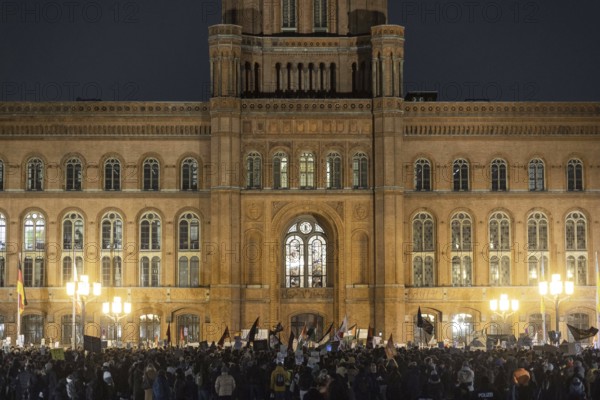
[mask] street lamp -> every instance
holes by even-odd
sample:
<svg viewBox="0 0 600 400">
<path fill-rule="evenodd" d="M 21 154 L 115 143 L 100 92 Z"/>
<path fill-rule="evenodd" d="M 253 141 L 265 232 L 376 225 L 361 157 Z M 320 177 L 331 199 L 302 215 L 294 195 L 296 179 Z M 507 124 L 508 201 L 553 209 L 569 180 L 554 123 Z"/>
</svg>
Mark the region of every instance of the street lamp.
<svg viewBox="0 0 600 400">
<path fill-rule="evenodd" d="M 501 294 L 499 299 L 490 299 L 490 310 L 501 317 L 505 326 L 507 318 L 514 314 L 519 308 L 519 300 L 515 299 L 509 300 L 508 295 L 506 294 Z"/>
<path fill-rule="evenodd" d="M 82 340 L 85 333 L 84 329 L 85 325 L 85 305 L 90 292 L 90 288 L 89 277 L 86 275 L 81 275 L 78 280 L 76 276 L 75 276 L 73 281 L 66 283 L 66 291 L 68 296 L 72 297 L 72 333 L 71 344 L 74 351 L 76 347 L 76 312 L 77 314 L 76 306 L 78 301 L 81 301 L 82 336 Z M 101 293 L 101 284 L 98 282 L 93 282 L 91 286 L 93 296 L 99 296 Z"/>
<path fill-rule="evenodd" d="M 555 303 L 555 311 L 556 315 L 555 324 L 555 330 L 558 335 L 559 331 L 559 304 L 570 297 L 574 291 L 574 281 L 562 281 L 560 274 L 553 274 L 551 282 L 543 281 L 539 282 L 539 292 L 542 297 L 548 296 L 549 299 Z M 544 340 L 546 337 L 546 328 L 544 323 Z M 562 293 L 566 294 L 561 299 Z"/>
<path fill-rule="evenodd" d="M 131 303 L 127 302 L 122 303 L 121 297 L 115 296 L 113 299 L 112 303 L 106 302 L 103 303 L 103 313 L 112 320 L 115 324 L 117 339 L 117 348 L 119 345 L 120 333 L 119 324 L 120 320 L 127 316 L 127 315 L 131 313 Z"/>
</svg>

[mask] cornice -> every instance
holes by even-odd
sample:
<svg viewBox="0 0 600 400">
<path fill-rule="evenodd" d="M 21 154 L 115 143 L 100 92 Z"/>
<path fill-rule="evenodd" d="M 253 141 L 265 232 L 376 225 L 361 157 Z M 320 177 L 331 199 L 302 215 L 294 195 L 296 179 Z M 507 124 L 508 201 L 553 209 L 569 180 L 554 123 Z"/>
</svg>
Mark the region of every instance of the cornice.
<svg viewBox="0 0 600 400">
<path fill-rule="evenodd" d="M 409 102 L 404 102 L 402 106 L 407 117 L 416 116 L 479 116 L 483 117 L 494 116 L 513 116 L 578 117 L 585 116 L 600 117 L 600 103 L 586 102 L 417 102 L 413 103 Z"/>
<path fill-rule="evenodd" d="M 95 102 L 92 101 L 88 102 L 0 102 L 0 117 L 4 116 L 23 115 L 34 116 L 41 115 L 62 116 L 83 115 L 106 116 L 184 116 L 205 117 L 209 117 L 210 105 L 208 102 L 107 102 L 101 101 Z"/>
</svg>

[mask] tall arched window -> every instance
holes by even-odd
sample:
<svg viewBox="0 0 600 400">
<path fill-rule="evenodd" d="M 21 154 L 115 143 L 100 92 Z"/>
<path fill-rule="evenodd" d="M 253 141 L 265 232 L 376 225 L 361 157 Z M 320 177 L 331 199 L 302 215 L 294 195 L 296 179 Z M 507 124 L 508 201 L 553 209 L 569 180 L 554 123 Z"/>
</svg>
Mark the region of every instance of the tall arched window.
<svg viewBox="0 0 600 400">
<path fill-rule="evenodd" d="M 82 164 L 80 159 L 76 158 L 71 158 L 66 162 L 66 166 L 65 170 L 66 174 L 65 179 L 65 191 L 80 191 L 82 188 Z"/>
<path fill-rule="evenodd" d="M 545 171 L 544 162 L 540 159 L 533 159 L 529 162 L 528 169 L 528 183 L 529 191 L 545 191 Z"/>
<path fill-rule="evenodd" d="M 472 248 L 472 221 L 470 215 L 464 212 L 460 212 L 453 215 L 451 222 L 452 245 L 451 249 L 452 255 L 452 282 L 453 286 L 471 286 L 473 277 L 472 264 L 473 257 Z"/>
<path fill-rule="evenodd" d="M 246 162 L 246 187 L 249 189 L 260 189 L 262 185 L 262 158 L 260 154 L 256 152 L 252 152 L 247 155 Z"/>
<path fill-rule="evenodd" d="M 353 170 L 353 189 L 364 189 L 368 188 L 368 159 L 366 154 L 362 152 L 357 152 L 359 153 L 354 154 L 352 162 Z"/>
<path fill-rule="evenodd" d="M 301 154 L 299 161 L 300 189 L 315 189 L 315 158 L 313 154 L 309 152 L 305 152 Z"/>
<path fill-rule="evenodd" d="M 425 159 L 417 159 L 414 164 L 415 178 L 414 176 L 415 191 L 431 191 L 431 165 L 429 160 Z"/>
<path fill-rule="evenodd" d="M 273 157 L 273 189 L 285 189 L 289 188 L 288 177 L 288 157 L 286 153 L 282 152 L 276 152 Z"/>
<path fill-rule="evenodd" d="M 568 214 L 566 218 L 565 225 L 566 254 L 567 270 L 567 280 L 573 280 L 576 285 L 587 285 L 587 266 L 588 262 L 587 243 L 587 220 L 584 214 L 576 211 Z"/>
<path fill-rule="evenodd" d="M 63 344 L 68 344 L 72 343 L 72 336 L 73 316 L 70 314 L 66 314 L 61 317 L 61 333 L 62 331 L 61 339 Z M 76 328 L 75 333 L 76 331 L 76 340 L 79 345 L 83 339 L 80 335 L 81 329 L 81 319 L 80 315 L 76 315 L 75 324 Z"/>
<path fill-rule="evenodd" d="M 70 250 L 74 249 L 78 250 L 82 250 L 84 245 L 84 226 L 83 217 L 78 213 L 71 212 L 67 214 L 63 219 L 63 250 Z"/>
<path fill-rule="evenodd" d="M 473 338 L 474 325 L 475 320 L 471 314 L 461 313 L 454 315 L 452 319 L 452 340 L 459 345 L 469 345 Z"/>
<path fill-rule="evenodd" d="M 570 159 L 567 164 L 567 191 L 583 191 L 583 161 L 576 159 Z"/>
<path fill-rule="evenodd" d="M 332 152 L 328 154 L 326 161 L 326 183 L 328 189 L 342 189 L 342 170 L 341 172 L 342 159 L 339 153 L 335 152 Z"/>
<path fill-rule="evenodd" d="M 491 191 L 507 191 L 507 164 L 505 160 L 499 159 L 494 159 L 491 164 Z"/>
<path fill-rule="evenodd" d="M 412 260 L 413 268 L 413 284 L 416 286 L 434 286 L 435 248 L 435 228 L 433 219 L 430 214 L 422 212 L 416 215 L 413 219 L 412 225 L 413 245 L 413 256 Z"/>
<path fill-rule="evenodd" d="M 161 238 L 162 234 L 160 217 L 156 213 L 148 212 L 143 215 L 140 221 L 140 282 L 140 286 L 145 287 L 156 287 L 160 285 L 161 243 Z"/>
<path fill-rule="evenodd" d="M 453 161 L 453 191 L 469 191 L 469 164 L 467 160 L 462 159 L 458 159 Z"/>
<path fill-rule="evenodd" d="M 25 216 L 23 223 L 24 227 L 24 241 L 23 268 L 23 277 L 25 286 L 36 287 L 41 287 L 45 286 L 45 220 L 43 215 L 37 212 L 31 212 Z"/>
<path fill-rule="evenodd" d="M 123 242 L 123 221 L 121 215 L 113 210 L 104 214 L 101 221 L 101 229 L 100 236 L 102 241 L 101 250 L 101 268 L 102 284 L 106 287 L 120 287 L 123 283 L 123 264 L 122 260 Z"/>
<path fill-rule="evenodd" d="M 314 32 L 322 32 L 327 30 L 327 19 L 328 13 L 327 4 L 327 0 L 313 0 L 313 12 Z"/>
<path fill-rule="evenodd" d="M 295 288 L 326 287 L 328 283 L 327 280 L 327 239 L 324 230 L 313 218 L 303 217 L 296 222 L 289 228 L 285 237 L 285 287 L 290 288 Z"/>
<path fill-rule="evenodd" d="M 490 258 L 490 284 L 497 286 L 505 286 L 510 285 L 511 249 L 510 220 L 507 214 L 503 212 L 495 212 L 490 216 L 489 223 L 489 233 L 490 243 L 489 248 Z"/>
<path fill-rule="evenodd" d="M 120 179 L 121 175 L 121 165 L 119 160 L 115 158 L 110 158 L 105 161 L 104 166 L 104 190 L 109 191 L 117 191 L 121 190 L 121 183 Z"/>
<path fill-rule="evenodd" d="M 200 319 L 197 315 L 191 314 L 185 314 L 177 316 L 176 323 L 177 340 L 177 344 L 182 346 L 188 343 L 198 343 L 200 340 Z"/>
<path fill-rule="evenodd" d="M 157 159 L 151 158 L 146 158 L 143 163 L 143 190 L 148 191 L 159 191 L 160 165 Z"/>
<path fill-rule="evenodd" d="M 181 191 L 194 191 L 198 190 L 199 186 L 198 161 L 193 158 L 187 158 L 182 161 L 181 166 Z"/>
<path fill-rule="evenodd" d="M 140 332 L 139 341 L 140 345 L 143 345 L 147 347 L 153 347 L 159 342 L 161 338 L 160 327 L 160 316 L 153 314 L 146 314 L 140 316 L 139 321 Z"/>
<path fill-rule="evenodd" d="M 27 165 L 27 190 L 32 191 L 43 191 L 44 175 L 44 164 L 42 160 L 38 158 L 33 158 L 28 160 Z"/>
<path fill-rule="evenodd" d="M 282 29 L 285 31 L 295 31 L 297 27 L 296 12 L 296 0 L 282 0 L 281 4 L 282 16 Z"/>
<path fill-rule="evenodd" d="M 537 285 L 540 280 L 545 280 L 546 272 L 549 267 L 548 260 L 548 220 L 545 214 L 540 212 L 534 212 L 529 215 L 527 224 L 528 230 L 528 242 L 527 246 L 528 252 L 528 280 L 530 285 Z"/>
<path fill-rule="evenodd" d="M 22 320 L 22 332 L 24 336 L 24 340 L 25 344 L 40 344 L 43 337 L 44 327 L 44 319 L 42 315 L 36 315 L 30 314 L 28 315 L 23 315 Z"/>
<path fill-rule="evenodd" d="M 179 220 L 179 239 L 178 262 L 178 286 L 183 287 L 198 287 L 200 284 L 200 220 L 196 214 L 188 212 L 182 215 Z"/>
</svg>

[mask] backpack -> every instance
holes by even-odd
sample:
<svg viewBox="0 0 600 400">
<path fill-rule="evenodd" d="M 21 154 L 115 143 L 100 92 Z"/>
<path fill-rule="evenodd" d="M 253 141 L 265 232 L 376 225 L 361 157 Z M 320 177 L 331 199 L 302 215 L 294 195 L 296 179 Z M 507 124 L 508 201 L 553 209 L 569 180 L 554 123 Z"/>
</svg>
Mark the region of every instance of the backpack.
<svg viewBox="0 0 600 400">
<path fill-rule="evenodd" d="M 285 386 L 285 377 L 283 373 L 277 373 L 275 379 L 275 385 L 278 386 Z"/>
</svg>

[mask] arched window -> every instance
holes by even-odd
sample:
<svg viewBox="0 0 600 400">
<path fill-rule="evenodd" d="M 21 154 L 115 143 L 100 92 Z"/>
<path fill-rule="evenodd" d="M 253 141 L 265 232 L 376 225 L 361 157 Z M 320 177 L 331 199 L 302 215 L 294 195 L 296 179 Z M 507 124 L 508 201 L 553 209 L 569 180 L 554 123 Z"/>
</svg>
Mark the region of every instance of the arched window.
<svg viewBox="0 0 600 400">
<path fill-rule="evenodd" d="M 247 180 L 246 185 L 248 189 L 260 189 L 262 184 L 261 182 L 262 170 L 262 159 L 260 154 L 256 152 L 252 152 L 247 155 L 246 161 L 246 178 Z"/>
<path fill-rule="evenodd" d="M 118 287 L 122 286 L 123 272 L 122 268 L 123 232 L 123 221 L 121 215 L 114 211 L 110 211 L 103 215 L 101 222 L 101 236 L 102 240 L 101 251 L 101 268 L 102 284 L 107 287 Z"/>
<path fill-rule="evenodd" d="M 0 287 L 6 287 L 6 253 L 7 225 L 6 218 L 4 214 L 0 213 Z"/>
<path fill-rule="evenodd" d="M 453 162 L 453 191 L 469 191 L 469 164 L 466 160 L 462 159 L 458 159 Z"/>
<path fill-rule="evenodd" d="M 431 165 L 429 160 L 425 159 L 417 159 L 414 164 L 415 178 L 414 176 L 415 191 L 431 191 Z"/>
<path fill-rule="evenodd" d="M 548 220 L 545 214 L 540 212 L 534 212 L 529 215 L 527 224 L 528 228 L 528 242 L 527 246 L 528 250 L 528 280 L 530 285 L 537 285 L 540 280 L 545 280 L 546 271 L 549 267 L 548 260 Z"/>
<path fill-rule="evenodd" d="M 82 165 L 81 161 L 77 158 L 71 158 L 66 162 L 66 166 L 65 170 L 66 174 L 65 179 L 65 191 L 78 191 L 82 190 Z"/>
<path fill-rule="evenodd" d="M 153 314 L 146 314 L 140 316 L 139 321 L 140 332 L 139 341 L 140 345 L 143 345 L 147 347 L 155 347 L 161 338 L 160 327 L 160 316 Z"/>
<path fill-rule="evenodd" d="M 570 159 L 567 164 L 567 191 L 583 191 L 583 161 L 576 159 Z"/>
<path fill-rule="evenodd" d="M 362 152 L 354 154 L 352 162 L 353 168 L 353 188 L 358 189 L 364 189 L 368 188 L 368 159 L 366 154 Z"/>
<path fill-rule="evenodd" d="M 42 315 L 23 315 L 22 320 L 22 333 L 24 336 L 24 340 L 25 344 L 34 344 L 39 345 L 43 337 L 44 327 L 44 319 Z"/>
<path fill-rule="evenodd" d="M 412 225 L 413 245 L 413 282 L 415 286 L 434 286 L 435 244 L 434 229 L 434 222 L 432 216 L 427 213 L 419 213 L 413 219 Z"/>
<path fill-rule="evenodd" d="M 143 215 L 140 221 L 140 248 L 141 252 L 140 265 L 140 286 L 147 287 L 159 287 L 161 256 L 161 221 L 159 216 L 151 211 Z"/>
<path fill-rule="evenodd" d="M 120 161 L 114 158 L 110 158 L 105 161 L 104 166 L 104 190 L 109 191 L 117 191 L 121 190 L 120 180 L 121 172 L 121 168 Z"/>
<path fill-rule="evenodd" d="M 588 262 L 587 245 L 587 218 L 580 212 L 572 212 L 567 215 L 565 223 L 566 254 L 567 270 L 567 279 L 572 280 L 578 285 L 587 285 L 587 266 Z"/>
<path fill-rule="evenodd" d="M 43 215 L 37 212 L 31 212 L 24 217 L 24 242 L 23 267 L 23 277 L 25 286 L 36 287 L 41 287 L 45 286 L 45 220 Z"/>
<path fill-rule="evenodd" d="M 177 344 L 181 346 L 184 346 L 189 343 L 198 343 L 200 340 L 200 320 L 198 316 L 193 314 L 186 314 L 182 315 L 178 315 L 176 320 Z"/>
<path fill-rule="evenodd" d="M 539 159 L 532 159 L 529 163 L 528 169 L 528 173 L 529 191 L 545 191 L 545 183 L 544 162 Z"/>
<path fill-rule="evenodd" d="M 148 191 L 159 191 L 160 166 L 158 160 L 151 158 L 146 158 L 143 163 L 143 190 Z"/>
<path fill-rule="evenodd" d="M 0 161 L 0 191 L 3 191 L 4 189 L 4 163 L 1 159 Z"/>
<path fill-rule="evenodd" d="M 68 213 L 63 219 L 63 250 L 69 250 L 73 249 L 82 250 L 84 243 L 84 226 L 83 217 L 78 213 Z"/>
<path fill-rule="evenodd" d="M 156 256 L 152 257 L 143 256 L 140 260 L 140 287 L 158 287 L 159 285 L 160 262 L 160 258 Z"/>
<path fill-rule="evenodd" d="M 341 167 L 342 161 L 340 154 L 336 152 L 332 152 L 328 154 L 326 161 L 326 183 L 328 189 L 342 189 L 342 174 Z"/>
<path fill-rule="evenodd" d="M 502 212 L 495 212 L 490 216 L 489 225 L 489 232 L 490 244 L 489 248 L 490 256 L 490 284 L 497 286 L 505 286 L 510 285 L 511 247 L 510 224 L 510 220 L 506 214 Z"/>
<path fill-rule="evenodd" d="M 62 333 L 61 338 L 63 344 L 72 344 L 72 335 L 73 317 L 70 313 L 61 317 L 61 331 Z M 76 315 L 75 321 L 76 343 L 81 344 L 83 339 L 81 336 L 81 319 L 80 315 Z"/>
<path fill-rule="evenodd" d="M 507 191 L 507 164 L 505 160 L 499 159 L 494 159 L 491 164 L 491 185 L 492 183 L 491 191 Z"/>
<path fill-rule="evenodd" d="M 473 339 L 474 325 L 474 319 L 472 315 L 464 313 L 460 313 L 453 316 L 452 321 L 452 339 L 456 344 L 461 345 L 469 345 Z"/>
<path fill-rule="evenodd" d="M 159 216 L 154 213 L 150 212 L 143 215 L 140 221 L 140 242 L 142 251 L 147 250 L 161 250 L 161 221 Z"/>
<path fill-rule="evenodd" d="M 464 212 L 460 212 L 453 215 L 451 222 L 452 245 L 451 249 L 452 255 L 452 282 L 453 286 L 471 286 L 473 277 L 472 264 L 473 257 L 472 250 L 472 221 L 470 215 Z"/>
<path fill-rule="evenodd" d="M 315 158 L 313 154 L 309 152 L 305 152 L 301 154 L 299 161 L 300 189 L 315 189 L 315 181 L 314 177 L 315 171 Z"/>
<path fill-rule="evenodd" d="M 285 237 L 285 287 L 290 288 L 296 288 L 327 287 L 327 240 L 324 231 L 318 223 L 312 218 L 304 217 L 290 227 Z"/>
<path fill-rule="evenodd" d="M 273 189 L 285 189 L 289 188 L 288 179 L 288 157 L 286 153 L 282 152 L 276 152 L 273 157 Z"/>
<path fill-rule="evenodd" d="M 63 284 L 65 284 L 68 282 L 73 281 L 74 277 L 74 269 L 73 260 L 72 256 L 63 256 L 63 266 L 62 270 L 63 270 L 62 276 Z M 75 264 L 77 272 L 77 278 L 84 274 L 83 267 L 83 256 L 76 256 L 75 259 L 76 260 Z"/>
<path fill-rule="evenodd" d="M 200 220 L 196 214 L 188 212 L 182 215 L 179 220 L 179 239 L 178 262 L 178 286 L 183 287 L 198 287 L 200 283 Z"/>
<path fill-rule="evenodd" d="M 291 31 L 295 31 L 297 26 L 296 13 L 296 0 L 282 0 L 281 4 L 282 16 L 282 30 L 286 31 L 287 30 Z"/>
<path fill-rule="evenodd" d="M 44 175 L 44 164 L 42 160 L 38 158 L 33 158 L 27 161 L 27 187 L 26 185 L 28 191 L 43 191 Z"/>
<path fill-rule="evenodd" d="M 328 13 L 327 4 L 327 0 L 313 0 L 313 10 L 314 32 L 322 32 L 327 30 L 327 19 Z"/>
<path fill-rule="evenodd" d="M 42 214 L 34 212 L 27 215 L 24 220 L 24 235 L 25 251 L 43 251 L 45 248 L 45 221 Z"/>
<path fill-rule="evenodd" d="M 199 186 L 198 161 L 193 158 L 187 158 L 182 161 L 181 166 L 181 191 L 194 191 L 198 190 Z"/>
</svg>

